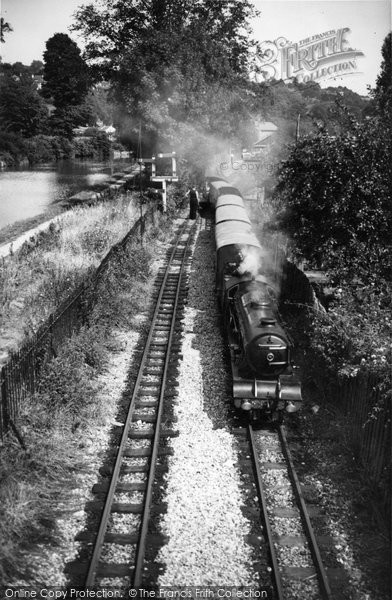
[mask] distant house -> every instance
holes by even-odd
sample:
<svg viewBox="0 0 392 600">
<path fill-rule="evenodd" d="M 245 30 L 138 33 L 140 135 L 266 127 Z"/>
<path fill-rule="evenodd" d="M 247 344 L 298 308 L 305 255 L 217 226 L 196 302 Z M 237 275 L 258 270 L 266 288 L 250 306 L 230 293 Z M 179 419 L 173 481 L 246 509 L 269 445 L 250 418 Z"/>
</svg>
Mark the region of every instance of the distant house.
<svg viewBox="0 0 392 600">
<path fill-rule="evenodd" d="M 271 122 L 261 122 L 257 128 L 258 132 L 258 140 L 253 146 L 254 151 L 258 152 L 263 150 L 269 146 L 273 139 L 274 135 L 278 128 Z"/>
<path fill-rule="evenodd" d="M 111 125 L 107 126 L 103 126 L 99 128 L 99 131 L 105 132 L 107 136 L 110 141 L 114 141 L 115 139 L 116 128 L 115 128 Z"/>
<path fill-rule="evenodd" d="M 256 159 L 267 150 L 273 140 L 275 134 L 278 129 L 276 125 L 271 122 L 259 122 L 257 126 L 257 141 L 250 150 L 244 149 L 242 155 L 243 160 L 252 160 Z"/>
<path fill-rule="evenodd" d="M 115 137 L 116 129 L 111 125 L 105 125 L 99 120 L 96 127 L 88 126 L 83 127 L 81 126 L 73 129 L 74 135 L 78 137 L 90 137 L 95 135 L 98 133 L 105 133 L 107 137 L 110 141 L 114 141 Z"/>
</svg>

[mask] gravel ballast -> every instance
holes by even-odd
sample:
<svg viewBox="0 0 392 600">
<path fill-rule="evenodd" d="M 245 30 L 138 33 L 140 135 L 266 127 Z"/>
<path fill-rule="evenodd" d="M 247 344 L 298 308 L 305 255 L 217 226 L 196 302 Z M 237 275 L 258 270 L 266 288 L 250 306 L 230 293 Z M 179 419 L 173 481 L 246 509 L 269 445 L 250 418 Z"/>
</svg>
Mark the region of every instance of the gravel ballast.
<svg viewBox="0 0 392 600">
<path fill-rule="evenodd" d="M 184 319 L 183 360 L 180 367 L 178 405 L 175 411 L 179 436 L 171 441 L 174 454 L 169 460 L 166 491 L 167 512 L 161 523 L 161 531 L 170 538 L 160 552 L 157 560 L 166 564 L 165 572 L 159 577 L 159 586 L 216 585 L 248 586 L 257 584 L 257 577 L 252 568 L 252 549 L 245 541 L 245 536 L 250 533 L 250 524 L 240 510 L 244 502 L 241 491 L 240 474 L 236 466 L 237 454 L 233 437 L 228 429 L 228 407 L 230 400 L 228 395 L 227 376 L 217 302 L 214 293 L 214 248 L 209 231 L 202 231 L 199 235 L 191 270 L 188 303 Z"/>
</svg>

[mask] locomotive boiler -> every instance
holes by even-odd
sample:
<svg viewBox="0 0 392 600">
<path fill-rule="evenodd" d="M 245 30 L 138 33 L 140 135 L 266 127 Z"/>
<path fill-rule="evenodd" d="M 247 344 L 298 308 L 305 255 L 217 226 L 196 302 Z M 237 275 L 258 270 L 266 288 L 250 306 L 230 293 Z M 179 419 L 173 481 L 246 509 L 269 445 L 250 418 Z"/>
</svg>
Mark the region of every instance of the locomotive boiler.
<svg viewBox="0 0 392 600">
<path fill-rule="evenodd" d="M 278 293 L 274 286 L 273 278 L 266 264 L 265 253 L 254 233 L 240 192 L 224 180 L 215 177 L 207 179 L 210 189 L 209 197 L 215 212 L 216 268 L 216 289 L 223 316 L 225 334 L 230 354 L 233 386 L 233 398 L 235 407 L 248 413 L 254 419 L 282 420 L 285 413 L 296 412 L 302 405 L 300 384 L 293 370 L 292 357 L 292 341 L 281 325 L 278 309 Z"/>
</svg>

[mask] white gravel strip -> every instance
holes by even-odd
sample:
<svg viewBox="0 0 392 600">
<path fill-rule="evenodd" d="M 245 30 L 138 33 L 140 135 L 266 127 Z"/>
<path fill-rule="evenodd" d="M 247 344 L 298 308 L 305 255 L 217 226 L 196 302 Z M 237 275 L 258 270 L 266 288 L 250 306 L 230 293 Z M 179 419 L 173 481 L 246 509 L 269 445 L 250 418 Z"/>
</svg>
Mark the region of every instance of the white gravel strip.
<svg viewBox="0 0 392 600">
<path fill-rule="evenodd" d="M 245 543 L 244 536 L 250 533 L 250 525 L 241 512 L 243 501 L 240 488 L 240 476 L 236 466 L 237 456 L 232 435 L 225 429 L 227 425 L 226 368 L 223 361 L 223 344 L 218 322 L 218 310 L 214 292 L 214 249 L 209 235 L 204 232 L 199 236 L 198 247 L 193 260 L 188 303 L 184 317 L 185 333 L 182 349 L 184 359 L 180 366 L 178 403 L 177 410 L 179 436 L 170 441 L 175 455 L 170 457 L 166 492 L 167 512 L 162 518 L 161 531 L 170 538 L 167 544 L 160 550 L 157 560 L 166 564 L 166 570 L 159 578 L 158 585 L 163 586 L 208 585 L 255 585 L 257 578 L 251 567 L 253 549 Z"/>
</svg>

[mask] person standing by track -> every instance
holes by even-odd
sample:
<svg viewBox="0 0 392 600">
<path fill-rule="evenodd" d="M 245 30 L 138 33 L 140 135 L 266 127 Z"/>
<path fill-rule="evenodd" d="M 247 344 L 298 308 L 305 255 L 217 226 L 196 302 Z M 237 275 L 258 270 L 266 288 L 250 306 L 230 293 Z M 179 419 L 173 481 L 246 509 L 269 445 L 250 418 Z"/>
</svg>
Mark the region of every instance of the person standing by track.
<svg viewBox="0 0 392 600">
<path fill-rule="evenodd" d="M 195 186 L 192 186 L 188 192 L 187 192 L 186 196 L 189 197 L 189 204 L 190 208 L 189 219 L 193 220 L 197 218 L 197 213 L 199 205 L 199 195 L 197 190 Z"/>
</svg>

